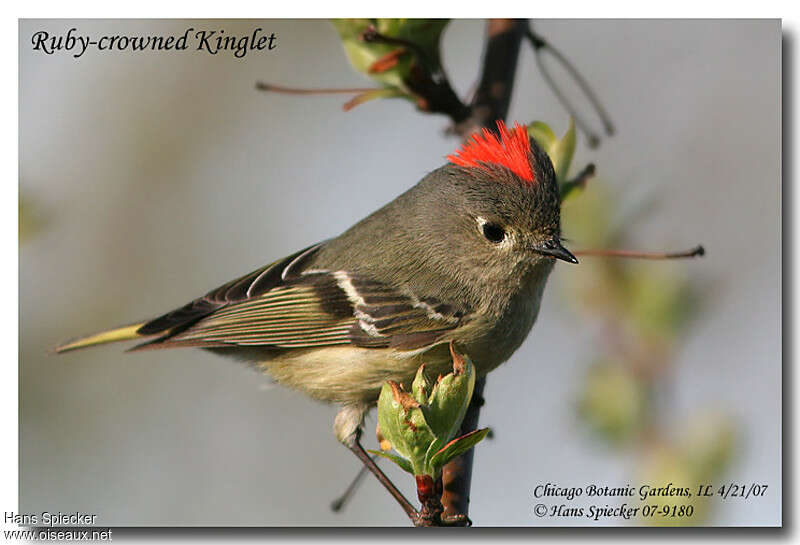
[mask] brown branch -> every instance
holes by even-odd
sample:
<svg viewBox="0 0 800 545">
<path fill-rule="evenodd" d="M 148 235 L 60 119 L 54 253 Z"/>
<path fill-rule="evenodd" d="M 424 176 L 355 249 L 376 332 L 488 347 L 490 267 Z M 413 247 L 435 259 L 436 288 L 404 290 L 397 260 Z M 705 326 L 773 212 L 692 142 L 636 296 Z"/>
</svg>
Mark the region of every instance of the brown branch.
<svg viewBox="0 0 800 545">
<path fill-rule="evenodd" d="M 443 468 L 442 475 L 443 491 L 442 502 L 445 517 L 463 516 L 469 525 L 468 513 L 474 452 L 475 448 L 470 450 L 450 462 Z M 483 392 L 487 378 L 483 377 L 476 381 L 472 400 L 462 423 L 459 434 L 463 435 L 477 429 L 480 412 L 480 408 L 483 404 Z"/>
<path fill-rule="evenodd" d="M 510 105 L 521 43 L 528 29 L 528 20 L 502 19 L 490 19 L 487 24 L 487 36 L 479 85 L 470 104 L 466 104 L 456 95 L 438 59 L 427 58 L 422 50 L 409 41 L 385 36 L 370 27 L 361 36 L 366 41 L 387 43 L 404 48 L 402 54 L 409 53 L 416 56 L 410 75 L 404 82 L 417 98 L 417 105 L 422 111 L 445 114 L 453 121 L 451 132 L 465 138 L 481 128 L 496 129 L 495 121 L 505 119 Z M 423 503 L 423 516 L 414 524 L 421 525 L 471 525 L 468 512 L 474 448 L 443 467 L 441 505 L 445 511 L 439 516 L 439 502 Z M 464 435 L 477 429 L 486 378 L 476 380 L 473 398 L 462 423 L 460 435 Z M 270 85 L 268 90 L 283 90 Z M 310 94 L 309 90 L 300 93 Z"/>
<path fill-rule="evenodd" d="M 484 53 L 481 78 L 470 108 L 471 112 L 469 117 L 461 122 L 454 118 L 456 124 L 453 128 L 454 132 L 465 138 L 474 132 L 484 127 L 495 129 L 494 122 L 499 119 L 505 119 L 510 105 L 521 42 L 526 33 L 528 24 L 526 20 L 504 19 L 489 19 L 487 26 L 487 41 Z"/>
<path fill-rule="evenodd" d="M 510 19 L 490 19 L 487 25 L 487 41 L 483 59 L 481 80 L 470 108 L 470 116 L 460 122 L 455 116 L 451 116 L 455 123 L 453 130 L 464 139 L 476 130 L 483 127 L 494 129 L 495 120 L 506 118 L 510 104 L 521 42 L 527 29 L 527 21 Z M 447 464 L 444 468 L 442 477 L 443 487 L 442 503 L 444 507 L 445 518 L 462 515 L 469 524 L 468 513 L 474 449 L 470 449 L 468 452 Z M 462 424 L 460 434 L 465 434 L 477 429 L 486 378 L 480 378 L 476 383 L 473 398 Z"/>
</svg>

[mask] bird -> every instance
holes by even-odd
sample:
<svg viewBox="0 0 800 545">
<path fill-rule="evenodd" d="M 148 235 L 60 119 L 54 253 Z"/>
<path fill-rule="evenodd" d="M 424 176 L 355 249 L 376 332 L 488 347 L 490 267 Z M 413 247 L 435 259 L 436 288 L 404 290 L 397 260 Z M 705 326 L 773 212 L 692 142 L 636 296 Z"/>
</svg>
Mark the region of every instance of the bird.
<svg viewBox="0 0 800 545">
<path fill-rule="evenodd" d="M 481 377 L 506 361 L 525 340 L 537 318 L 545 286 L 556 260 L 577 264 L 577 259 L 561 244 L 560 195 L 551 159 L 519 123 L 510 129 L 500 120 L 494 130 L 482 129 L 465 140 L 443 165 L 424 176 L 415 186 L 337 236 L 308 247 L 225 284 L 161 316 L 71 340 L 54 349 L 59 353 L 117 341 L 141 340 L 131 351 L 195 347 L 251 363 L 285 386 L 340 407 L 333 424 L 336 438 L 362 457 L 358 441 L 366 413 L 375 405 L 382 385 L 390 380 L 408 386 L 422 363 L 435 376 L 452 366 L 450 344 L 469 356 Z"/>
</svg>

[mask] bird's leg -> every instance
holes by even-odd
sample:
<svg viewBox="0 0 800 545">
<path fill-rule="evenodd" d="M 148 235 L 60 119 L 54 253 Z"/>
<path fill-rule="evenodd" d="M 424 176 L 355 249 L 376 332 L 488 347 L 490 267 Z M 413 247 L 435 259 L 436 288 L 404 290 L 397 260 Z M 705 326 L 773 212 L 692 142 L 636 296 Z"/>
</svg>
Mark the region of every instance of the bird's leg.
<svg viewBox="0 0 800 545">
<path fill-rule="evenodd" d="M 401 506 L 412 522 L 416 525 L 419 518 L 419 514 L 415 508 L 395 486 L 392 482 L 382 471 L 362 447 L 359 441 L 360 435 L 360 430 L 348 436 L 344 443 L 362 462 L 367 469 L 374 474 L 377 478 Z"/>
</svg>

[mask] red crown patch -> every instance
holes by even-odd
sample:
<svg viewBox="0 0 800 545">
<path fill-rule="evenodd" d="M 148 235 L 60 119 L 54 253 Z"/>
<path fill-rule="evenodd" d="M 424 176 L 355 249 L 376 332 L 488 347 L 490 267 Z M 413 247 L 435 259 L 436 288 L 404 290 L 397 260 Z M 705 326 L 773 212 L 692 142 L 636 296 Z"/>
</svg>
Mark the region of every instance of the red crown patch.
<svg viewBox="0 0 800 545">
<path fill-rule="evenodd" d="M 465 167 L 474 167 L 488 170 L 487 164 L 495 164 L 504 166 L 529 183 L 535 183 L 534 175 L 529 161 L 530 147 L 530 142 L 527 129 L 517 122 L 510 132 L 502 120 L 497 120 L 497 126 L 500 138 L 490 131 L 484 128 L 481 132 L 472 135 L 455 154 L 448 155 L 447 159 L 454 164 Z"/>
</svg>

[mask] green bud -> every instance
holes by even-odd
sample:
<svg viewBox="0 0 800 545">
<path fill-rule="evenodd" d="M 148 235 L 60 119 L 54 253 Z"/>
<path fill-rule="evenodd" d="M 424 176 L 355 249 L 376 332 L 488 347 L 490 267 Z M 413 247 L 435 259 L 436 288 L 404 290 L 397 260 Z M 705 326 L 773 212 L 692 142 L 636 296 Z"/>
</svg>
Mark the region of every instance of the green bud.
<svg viewBox="0 0 800 545">
<path fill-rule="evenodd" d="M 430 383 L 424 371 L 426 365 L 422 364 L 419 368 L 414 380 L 412 383 L 412 393 L 417 402 L 421 404 L 427 403 L 430 387 Z"/>
<path fill-rule="evenodd" d="M 427 70 L 432 72 L 440 69 L 440 57 L 439 46 L 442 33 L 449 21 L 445 19 L 338 19 L 331 21 L 339 34 L 348 59 L 355 69 L 394 92 L 365 97 L 364 100 L 381 96 L 401 96 L 411 100 L 417 100 L 407 84 L 413 70 L 424 64 Z M 364 35 L 373 28 L 379 39 L 366 40 Z"/>
<path fill-rule="evenodd" d="M 669 342 L 683 329 L 696 314 L 701 297 L 687 280 L 679 274 L 679 269 L 673 264 L 638 263 L 629 267 L 625 292 L 628 317 L 631 327 L 637 329 L 640 336 L 650 341 Z"/>
<path fill-rule="evenodd" d="M 468 357 L 458 354 L 451 344 L 451 353 L 454 364 L 454 371 L 438 380 L 434 385 L 427 405 L 421 408 L 435 435 L 444 443 L 448 442 L 458 430 L 471 400 L 476 379 L 474 366 Z"/>
<path fill-rule="evenodd" d="M 733 419 L 726 415 L 714 410 L 707 410 L 689 418 L 681 443 L 682 449 L 691 468 L 701 481 L 706 480 L 710 482 L 720 478 L 730 464 L 736 452 L 738 433 Z"/>
<path fill-rule="evenodd" d="M 621 443 L 633 437 L 642 428 L 647 412 L 647 398 L 643 385 L 625 365 L 617 363 L 603 362 L 592 366 L 587 374 L 581 401 L 579 405 L 579 415 L 590 427 L 594 431 L 611 443 Z"/>
<path fill-rule="evenodd" d="M 410 461 L 414 474 L 422 474 L 425 453 L 435 438 L 426 422 L 419 403 L 398 384 L 390 380 L 382 388 L 378 403 L 378 423 L 383 436 L 402 457 Z"/>
<path fill-rule="evenodd" d="M 682 452 L 669 443 L 659 442 L 648 447 L 639 461 L 638 475 L 633 482 L 641 483 L 638 491 L 645 494 L 644 501 L 639 496 L 640 506 L 657 505 L 656 509 L 644 516 L 644 511 L 640 509 L 640 522 L 649 526 L 698 526 L 707 521 L 711 505 L 708 498 L 701 497 L 696 494 L 699 482 Z M 658 494 L 658 489 L 677 490 L 678 494 L 670 495 Z"/>
<path fill-rule="evenodd" d="M 570 118 L 569 128 L 562 138 L 558 139 L 550 127 L 546 124 L 538 121 L 531 123 L 528 127 L 528 133 L 549 156 L 553 165 L 557 181 L 562 190 L 563 195 L 565 192 L 565 184 L 569 183 L 567 178 L 574 153 L 576 145 L 576 134 L 573 120 Z"/>
<path fill-rule="evenodd" d="M 477 430 L 456 439 L 452 439 L 460 427 L 473 393 L 476 373 L 474 366 L 469 359 L 456 352 L 451 343 L 451 352 L 453 359 L 453 372 L 439 378 L 432 387 L 424 371 L 424 365 L 420 367 L 412 384 L 410 393 L 404 391 L 402 386 L 392 381 L 387 382 L 382 388 L 378 402 L 378 419 L 380 434 L 400 456 L 380 451 L 369 451 L 393 461 L 406 471 L 415 475 L 428 475 L 435 480 L 440 477 L 442 468 L 447 462 L 470 449 L 487 435 L 488 429 Z"/>
<path fill-rule="evenodd" d="M 18 205 L 18 230 L 20 243 L 27 241 L 33 235 L 39 232 L 46 223 L 46 219 L 42 214 L 38 201 L 33 201 L 28 197 L 20 197 Z"/>
</svg>

